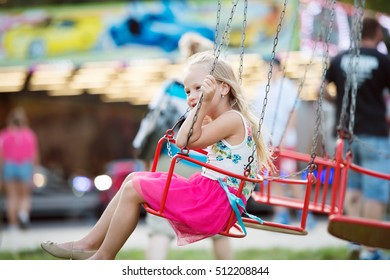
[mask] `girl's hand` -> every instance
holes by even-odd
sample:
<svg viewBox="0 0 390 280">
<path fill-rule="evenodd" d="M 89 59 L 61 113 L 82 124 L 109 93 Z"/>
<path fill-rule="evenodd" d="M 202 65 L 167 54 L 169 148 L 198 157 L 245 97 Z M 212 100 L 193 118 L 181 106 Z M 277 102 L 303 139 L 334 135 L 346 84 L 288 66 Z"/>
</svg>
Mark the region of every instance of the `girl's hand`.
<svg viewBox="0 0 390 280">
<path fill-rule="evenodd" d="M 215 94 L 217 87 L 217 82 L 213 76 L 211 75 L 207 75 L 201 88 L 201 89 L 203 96 L 203 101 L 207 102 L 211 102 Z"/>
</svg>

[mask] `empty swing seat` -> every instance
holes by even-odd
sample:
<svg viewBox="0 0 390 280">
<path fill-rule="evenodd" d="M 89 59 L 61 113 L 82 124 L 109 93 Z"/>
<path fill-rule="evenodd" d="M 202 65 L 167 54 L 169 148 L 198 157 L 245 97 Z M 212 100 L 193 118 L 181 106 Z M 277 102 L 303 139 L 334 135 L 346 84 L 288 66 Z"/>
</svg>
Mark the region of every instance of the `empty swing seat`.
<svg viewBox="0 0 390 280">
<path fill-rule="evenodd" d="M 376 221 L 368 219 L 354 217 L 350 217 L 341 215 L 332 215 L 329 217 L 328 232 L 334 236 L 345 240 L 359 244 L 365 245 L 371 247 L 379 248 L 390 249 L 390 223 L 382 221 Z"/>
<path fill-rule="evenodd" d="M 328 232 L 334 236 L 348 241 L 371 247 L 390 249 L 390 221 L 386 221 L 376 220 L 359 217 L 354 217 L 343 214 L 342 207 L 344 202 L 343 198 L 346 191 L 347 179 L 347 171 L 350 170 L 385 180 L 390 181 L 390 174 L 385 174 L 364 168 L 352 163 L 352 155 L 348 153 L 344 163 L 347 168 L 346 172 L 343 175 L 340 182 L 340 192 L 341 198 L 339 206 L 341 210 L 329 216 Z M 339 139 L 337 144 L 343 147 L 343 140 Z M 341 153 L 342 149 L 335 151 Z"/>
</svg>

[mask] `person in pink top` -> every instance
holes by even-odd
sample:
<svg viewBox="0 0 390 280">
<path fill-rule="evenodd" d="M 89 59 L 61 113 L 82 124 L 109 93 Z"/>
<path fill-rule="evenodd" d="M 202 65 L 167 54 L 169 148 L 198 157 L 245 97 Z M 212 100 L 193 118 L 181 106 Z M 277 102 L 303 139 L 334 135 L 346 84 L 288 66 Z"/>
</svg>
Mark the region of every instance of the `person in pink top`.
<svg viewBox="0 0 390 280">
<path fill-rule="evenodd" d="M 38 152 L 37 137 L 33 130 L 29 128 L 26 114 L 24 109 L 20 107 L 16 107 L 10 113 L 7 119 L 7 126 L 0 131 L 0 164 L 2 171 L 2 177 L 7 197 L 7 218 L 10 229 L 15 229 L 19 226 L 24 229 L 28 227 L 30 220 L 31 198 L 31 186 L 34 166 L 38 161 Z"/>
</svg>

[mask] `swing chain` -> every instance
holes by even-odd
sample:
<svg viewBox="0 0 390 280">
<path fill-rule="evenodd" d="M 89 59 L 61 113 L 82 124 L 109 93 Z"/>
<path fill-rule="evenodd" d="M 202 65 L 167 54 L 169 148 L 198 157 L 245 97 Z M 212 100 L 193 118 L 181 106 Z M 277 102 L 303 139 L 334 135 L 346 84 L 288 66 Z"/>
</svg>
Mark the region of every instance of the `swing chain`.
<svg viewBox="0 0 390 280">
<path fill-rule="evenodd" d="M 167 145 L 166 143 L 167 151 L 168 155 L 171 160 L 173 157 L 171 146 L 170 139 L 173 139 L 174 134 L 174 130 L 184 122 L 186 118 L 186 114 L 189 112 L 190 108 L 187 108 L 186 112 L 181 116 L 180 117 L 176 123 L 171 127 L 173 128 L 168 129 L 165 134 L 165 139 L 167 139 Z"/>
<path fill-rule="evenodd" d="M 275 58 L 275 52 L 278 42 L 279 35 L 281 30 L 283 21 L 285 14 L 286 9 L 288 0 L 284 0 L 284 3 L 283 8 L 280 15 L 275 37 L 273 43 L 273 45 L 271 59 L 269 66 L 268 77 L 267 84 L 265 88 L 265 96 L 263 100 L 263 105 L 261 113 L 259 120 L 258 129 L 256 133 L 256 137 L 259 138 L 261 137 L 261 128 L 264 120 L 265 112 L 266 107 L 268 102 L 268 94 L 270 90 L 270 84 L 272 76 L 273 63 Z M 252 158 L 253 158 L 256 151 L 256 147 L 254 144 L 252 151 Z"/>
<path fill-rule="evenodd" d="M 352 78 L 353 79 L 352 84 L 351 102 L 350 113 L 350 120 L 348 129 L 353 135 L 353 131 L 355 119 L 356 101 L 357 94 L 358 80 L 358 71 L 360 51 L 361 34 L 362 32 L 363 22 L 364 10 L 365 0 L 361 0 L 361 3 L 356 3 L 360 1 L 355 0 L 355 11 L 357 15 L 355 17 L 355 34 L 354 38 L 355 42 L 355 64 L 353 69 Z M 351 145 L 352 143 L 353 137 L 351 137 Z"/>
<path fill-rule="evenodd" d="M 309 165 L 313 163 L 316 156 L 315 152 L 318 144 L 319 129 L 321 118 L 322 105 L 324 93 L 325 82 L 325 78 L 328 67 L 329 53 L 329 47 L 330 37 L 333 29 L 333 25 L 335 16 L 335 10 L 336 0 L 332 0 L 331 4 L 327 3 L 330 7 L 330 18 L 324 49 L 325 47 L 325 54 L 323 57 L 323 65 L 322 82 L 320 88 L 320 92 L 317 105 L 316 116 L 315 126 L 312 141 L 311 155 L 312 159 Z"/>
<path fill-rule="evenodd" d="M 357 89 L 357 71 L 359 60 L 360 51 L 359 47 L 361 39 L 362 20 L 364 12 L 363 8 L 364 6 L 364 0 L 358 6 L 355 0 L 355 3 L 353 17 L 353 27 L 350 34 L 350 46 L 348 52 L 348 69 L 352 69 L 352 71 L 347 71 L 346 75 L 346 79 L 344 89 L 344 96 L 343 96 L 341 112 L 339 122 L 337 129 L 340 137 L 344 139 L 349 139 L 350 144 L 352 144 L 354 121 L 355 117 L 354 110 L 355 112 Z M 348 117 L 347 111 L 347 107 L 350 102 L 350 111 Z M 351 93 L 351 103 L 349 100 L 349 96 Z"/>
<path fill-rule="evenodd" d="M 302 78 L 299 86 L 297 90 L 298 94 L 297 95 L 293 106 L 289 114 L 288 120 L 285 126 L 279 141 L 279 143 L 277 143 L 277 146 L 281 146 L 280 145 L 285 136 L 287 129 L 289 123 L 292 118 L 293 112 L 294 112 L 297 105 L 300 94 L 303 88 L 303 85 L 306 78 L 306 74 L 308 70 L 308 65 L 311 65 L 312 61 L 312 59 L 307 66 L 306 64 L 306 67 L 303 78 Z M 273 135 L 274 134 L 277 116 L 277 113 L 279 110 L 280 103 L 283 90 L 283 87 L 286 76 L 286 63 L 284 63 L 282 70 L 283 79 L 282 80 L 279 90 L 273 120 L 271 128 L 271 139 Z M 291 35 L 289 42 L 288 51 L 285 57 L 285 61 L 288 61 L 289 54 L 292 47 L 294 32 L 298 22 L 299 13 L 298 10 L 295 14 Z"/>
<path fill-rule="evenodd" d="M 275 52 L 278 42 L 279 38 L 279 34 L 281 30 L 284 16 L 285 14 L 286 9 L 288 0 L 285 0 L 283 8 L 281 12 L 279 20 L 275 37 L 273 42 L 273 46 L 270 64 L 269 63 L 268 79 L 267 84 L 265 90 L 265 96 L 263 101 L 263 105 L 261 115 L 259 121 L 259 127 L 257 133 L 257 137 L 260 137 L 261 131 L 261 127 L 263 123 L 264 119 L 266 106 L 268 101 L 268 94 L 270 90 L 270 83 L 272 76 L 273 63 L 275 58 Z"/>
<path fill-rule="evenodd" d="M 173 157 L 171 146 L 171 144 L 169 140 L 168 140 L 166 145 L 167 147 L 167 152 L 170 159 L 174 158 Z"/>
<path fill-rule="evenodd" d="M 245 168 L 244 172 L 244 176 L 247 177 L 249 177 L 251 169 L 251 165 L 254 161 L 254 156 L 252 155 L 251 154 L 248 158 L 248 163 Z"/>
<path fill-rule="evenodd" d="M 215 29 L 214 44 L 214 53 L 216 53 L 217 47 L 217 42 L 219 34 L 220 17 L 221 11 L 221 0 L 218 0 L 218 6 L 217 10 L 216 25 Z"/>
<path fill-rule="evenodd" d="M 179 123 L 180 119 L 173 127 L 173 128 L 167 130 L 164 137 L 165 138 L 167 142 L 166 144 L 167 148 L 167 152 L 170 159 L 174 158 L 173 157 L 171 149 L 171 144 L 172 143 L 169 141 L 173 139 L 175 126 Z"/>
<path fill-rule="evenodd" d="M 231 10 L 230 15 L 226 24 L 224 32 L 217 49 L 216 48 L 215 54 L 214 52 L 215 57 L 210 74 L 212 75 L 214 71 L 223 46 L 227 43 L 229 43 L 227 40 L 229 33 L 231 29 L 231 25 L 236 8 L 239 0 L 237 0 L 233 5 Z"/>
<path fill-rule="evenodd" d="M 211 75 L 212 75 L 214 71 L 219 57 L 226 38 L 228 33 L 230 29 L 231 23 L 239 0 L 237 0 L 233 5 L 232 10 L 231 8 L 230 16 L 226 25 L 225 30 L 219 45 L 215 52 L 215 57 L 210 74 Z M 196 109 L 193 120 L 192 119 L 192 124 L 189 130 L 185 147 L 187 147 L 190 139 L 193 133 L 194 127 L 196 122 L 197 122 L 199 111 L 201 107 L 203 100 L 203 94 L 201 94 L 197 104 Z"/>
<path fill-rule="evenodd" d="M 244 3 L 244 11 L 242 27 L 241 42 L 240 62 L 239 69 L 239 83 L 242 84 L 242 83 L 243 63 L 245 47 L 246 32 L 247 20 L 247 16 L 248 0 L 245 0 Z"/>
</svg>

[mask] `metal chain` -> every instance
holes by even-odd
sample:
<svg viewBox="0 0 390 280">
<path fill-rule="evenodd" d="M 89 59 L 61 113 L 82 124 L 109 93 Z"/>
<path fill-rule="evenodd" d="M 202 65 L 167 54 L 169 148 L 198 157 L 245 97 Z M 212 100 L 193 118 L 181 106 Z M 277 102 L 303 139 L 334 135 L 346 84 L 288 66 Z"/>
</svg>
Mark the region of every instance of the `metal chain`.
<svg viewBox="0 0 390 280">
<path fill-rule="evenodd" d="M 299 12 L 297 11 L 294 18 L 292 30 L 290 40 L 289 39 L 288 51 L 285 58 L 285 62 L 282 69 L 282 77 L 281 84 L 279 88 L 278 95 L 276 103 L 276 107 L 274 113 L 273 119 L 271 127 L 271 144 L 275 144 L 273 143 L 272 142 L 272 138 L 275 130 L 276 120 L 280 105 L 284 82 L 286 77 L 286 63 L 288 60 L 292 47 L 293 41 L 294 31 L 297 25 L 299 14 Z M 287 127 L 292 116 L 293 111 L 295 110 L 296 104 L 298 102 L 294 102 L 293 108 L 291 110 L 286 124 L 284 128 L 284 130 L 276 146 L 280 146 L 281 143 L 284 138 L 287 128 Z M 297 99 L 299 95 L 299 91 L 298 94 Z"/>
<path fill-rule="evenodd" d="M 258 130 L 256 133 L 256 137 L 259 138 L 261 137 L 261 129 L 264 118 L 266 106 L 268 101 L 268 96 L 270 89 L 270 83 L 272 76 L 273 62 L 275 58 L 275 52 L 278 42 L 279 36 L 282 26 L 283 20 L 285 13 L 287 5 L 288 0 L 285 0 L 283 8 L 281 12 L 277 28 L 275 37 L 274 38 L 272 52 L 271 59 L 269 67 L 268 78 L 266 87 L 265 96 L 263 101 L 263 105 L 261 115 L 259 119 L 259 123 Z M 249 173 L 250 171 L 250 166 L 254 160 L 256 151 L 257 150 L 256 145 L 253 145 L 252 149 L 252 153 L 248 158 L 248 164 L 246 168 L 246 172 Z"/>
<path fill-rule="evenodd" d="M 213 73 L 219 57 L 226 38 L 228 33 L 231 28 L 231 23 L 239 0 L 237 0 L 233 5 L 232 10 L 231 8 L 230 16 L 227 22 L 224 33 L 219 45 L 215 52 L 215 57 L 210 74 L 212 75 Z M 187 147 L 190 139 L 193 133 L 194 126 L 198 118 L 199 111 L 201 107 L 203 100 L 203 95 L 201 95 L 199 99 L 198 103 L 192 123 L 192 124 L 189 130 L 185 147 L 186 149 Z"/>
<path fill-rule="evenodd" d="M 335 15 L 335 10 L 336 0 L 332 0 L 332 3 L 327 3 L 330 7 L 330 19 L 325 43 L 325 54 L 323 57 L 323 65 L 322 82 L 320 88 L 320 92 L 318 100 L 317 108 L 316 113 L 316 118 L 313 136 L 312 140 L 311 157 L 311 161 L 309 164 L 309 170 L 313 170 L 315 167 L 314 162 L 316 155 L 317 144 L 318 144 L 319 129 L 321 118 L 322 105 L 324 93 L 325 82 L 325 78 L 328 67 L 329 52 L 329 48 L 330 36 L 332 32 Z"/>
<path fill-rule="evenodd" d="M 362 1 L 355 0 L 355 10 L 354 12 L 355 16 L 355 20 L 354 24 L 355 30 L 354 42 L 356 50 L 355 53 L 356 59 L 353 71 L 354 75 L 352 83 L 353 87 L 351 99 L 350 118 L 349 124 L 348 128 L 351 133 L 351 138 L 349 142 L 350 148 L 353 142 L 354 142 L 368 150 L 375 153 L 381 157 L 388 159 L 390 158 L 390 154 L 384 152 L 379 150 L 375 147 L 366 143 L 353 134 L 354 123 L 355 119 L 356 100 L 357 94 L 357 77 L 358 73 L 357 73 L 360 51 L 361 34 L 364 12 L 365 0 L 360 0 Z"/>
<path fill-rule="evenodd" d="M 245 0 L 244 3 L 244 10 L 242 27 L 241 42 L 240 62 L 239 69 L 239 74 L 238 76 L 239 84 L 242 84 L 242 78 L 244 58 L 245 46 L 246 33 L 247 19 L 248 0 Z"/>
<path fill-rule="evenodd" d="M 350 132 L 353 133 L 355 118 L 356 102 L 358 82 L 358 71 L 360 51 L 361 34 L 362 30 L 364 11 L 365 0 L 361 0 L 361 2 L 355 0 L 355 9 L 356 13 L 355 26 L 356 29 L 355 34 L 356 34 L 355 39 L 355 63 L 353 71 L 353 75 L 351 99 L 350 117 L 349 128 L 348 126 Z"/>
<path fill-rule="evenodd" d="M 216 49 L 214 62 L 212 66 L 211 73 L 209 74 L 213 74 L 216 64 L 220 55 L 221 51 L 223 47 L 228 41 L 226 40 L 229 35 L 228 33 L 229 33 L 231 29 L 231 25 L 234 15 L 237 5 L 239 0 L 235 0 L 237 1 L 233 4 L 230 14 L 230 15 L 225 27 L 224 33 L 221 39 L 217 49 Z"/>
<path fill-rule="evenodd" d="M 288 122 L 290 121 L 292 117 L 292 115 L 296 107 L 304 87 L 305 82 L 309 67 L 313 64 L 314 59 L 317 45 L 317 43 L 315 43 L 311 57 L 309 61 L 305 66 L 305 70 L 303 76 L 300 81 L 298 87 L 297 91 L 298 93 L 295 100 L 293 107 L 293 108 L 290 112 L 289 119 L 288 117 Z M 286 133 L 287 129 L 288 123 L 287 124 L 283 132 L 281 139 L 283 139 Z"/>
<path fill-rule="evenodd" d="M 167 150 L 168 155 L 171 160 L 173 157 L 171 145 L 170 141 L 168 140 L 166 144 Z"/>
<path fill-rule="evenodd" d="M 167 145 L 166 143 L 167 151 L 168 155 L 171 160 L 173 157 L 173 155 L 171 147 L 170 139 L 173 138 L 173 133 L 176 127 L 180 126 L 185 120 L 186 118 L 186 114 L 189 112 L 190 108 L 188 107 L 186 111 L 170 129 L 166 131 L 165 136 L 165 137 L 167 140 Z"/>
<path fill-rule="evenodd" d="M 355 118 L 354 113 L 356 104 L 357 84 L 357 72 L 359 60 L 360 50 L 361 33 L 362 23 L 362 19 L 364 11 L 361 5 L 357 5 L 355 0 L 353 16 L 353 27 L 350 34 L 350 46 L 348 52 L 348 69 L 352 69 L 352 71 L 346 71 L 346 77 L 343 96 L 342 105 L 338 127 L 339 133 L 341 138 L 348 138 L 351 142 L 353 133 L 354 119 Z M 347 113 L 347 107 L 350 103 L 350 109 L 349 116 Z M 351 104 L 349 99 L 349 95 L 351 95 Z M 364 2 L 362 5 L 364 6 Z"/>
<path fill-rule="evenodd" d="M 231 25 L 227 25 L 225 30 L 224 32 L 225 36 L 223 41 L 221 42 L 222 46 L 221 51 L 222 52 L 226 54 L 228 49 L 228 47 L 230 44 L 230 38 L 232 26 Z M 231 0 L 231 4 L 234 5 L 235 5 L 235 0 Z M 236 6 L 238 2 L 239 1 L 237 1 Z"/>
<path fill-rule="evenodd" d="M 309 68 L 313 63 L 314 58 L 316 53 L 317 43 L 315 43 L 309 62 L 306 64 L 304 74 L 301 80 L 300 81 L 298 89 L 298 93 L 295 100 L 293 108 L 295 108 L 296 107 L 304 85 L 304 81 L 306 80 L 306 76 Z M 309 171 L 311 164 L 309 164 L 304 168 L 296 172 L 287 175 L 275 177 L 273 175 L 273 178 L 286 179 L 292 178 L 302 174 Z M 287 130 L 287 125 L 286 125 L 282 135 L 282 140 Z M 290 110 L 289 122 L 292 117 L 293 111 L 295 110 Z M 320 34 L 318 34 L 318 39 L 320 36 Z"/>
<path fill-rule="evenodd" d="M 263 100 L 263 105 L 262 110 L 259 121 L 259 126 L 256 137 L 260 138 L 262 124 L 263 124 L 266 106 L 267 106 L 268 98 L 268 94 L 270 90 L 270 83 L 272 76 L 273 63 L 275 56 L 275 52 L 278 42 L 279 36 L 282 26 L 283 20 L 285 13 L 288 0 L 285 0 L 283 8 L 280 15 L 279 22 L 277 28 L 275 37 L 273 42 L 273 46 L 272 50 L 271 59 L 269 66 L 268 77 L 267 84 L 265 90 L 265 96 Z"/>
<path fill-rule="evenodd" d="M 216 19 L 215 33 L 214 40 L 214 55 L 216 52 L 217 48 L 218 44 L 217 44 L 219 33 L 220 18 L 221 10 L 221 2 L 222 1 L 218 0 L 217 14 Z"/>
</svg>

